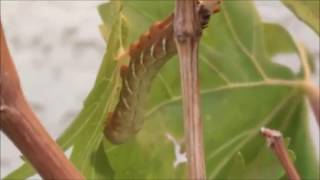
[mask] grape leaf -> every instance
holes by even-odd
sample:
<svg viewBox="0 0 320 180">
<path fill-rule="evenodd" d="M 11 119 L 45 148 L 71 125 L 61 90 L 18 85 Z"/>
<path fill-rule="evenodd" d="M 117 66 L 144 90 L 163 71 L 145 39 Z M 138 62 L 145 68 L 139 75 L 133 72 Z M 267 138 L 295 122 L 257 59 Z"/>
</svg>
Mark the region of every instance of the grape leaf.
<svg viewBox="0 0 320 180">
<path fill-rule="evenodd" d="M 202 118 L 204 122 L 204 132 L 207 172 L 208 178 L 237 177 L 237 173 L 230 174 L 233 165 L 234 157 L 241 153 L 241 158 L 245 164 L 244 169 L 262 164 L 261 160 L 257 160 L 266 150 L 264 138 L 259 135 L 259 130 L 263 126 L 281 130 L 285 137 L 291 137 L 291 147 L 297 158 L 295 163 L 303 178 L 317 178 L 319 165 L 314 153 L 307 126 L 307 113 L 300 77 L 292 73 L 289 69 L 271 61 L 274 52 L 281 53 L 287 51 L 286 46 L 290 47 L 293 42 L 288 38 L 284 38 L 283 46 L 278 49 L 271 49 L 268 33 L 260 19 L 251 1 L 225 1 L 219 14 L 213 16 L 208 28 L 204 31 L 200 51 L 200 62 L 199 60 L 202 107 Z M 58 140 L 59 144 L 65 149 L 73 147 L 71 159 L 75 164 L 88 179 L 100 178 L 149 179 L 161 178 L 166 179 L 180 179 L 185 177 L 185 163 L 174 167 L 175 157 L 175 146 L 167 137 L 168 132 L 179 142 L 183 140 L 183 120 L 182 115 L 179 70 L 178 58 L 173 58 L 161 71 L 153 83 L 146 111 L 144 127 L 135 138 L 123 145 L 114 145 L 104 139 L 102 131 L 106 113 L 112 111 L 117 99 L 120 78 L 117 63 L 113 61 L 121 46 L 126 46 L 126 42 L 132 42 L 148 29 L 149 25 L 153 22 L 164 18 L 174 9 L 174 1 L 158 0 L 160 1 L 112 1 L 99 7 L 100 13 L 104 22 L 104 35 L 108 40 L 108 48 L 94 87 L 84 104 L 84 108 L 72 124 Z M 25 178 L 31 175 L 30 166 L 25 165 L 10 175 L 7 179 L 18 177 Z M 257 176 L 262 175 L 265 171 L 262 166 L 255 172 Z M 277 167 L 276 161 L 270 161 L 266 168 L 270 166 Z M 282 175 L 276 172 L 273 178 L 278 179 Z M 106 156 L 101 155 L 102 142 Z M 287 32 L 281 31 L 283 35 L 290 37 Z M 105 167 L 105 173 L 100 172 Z M 289 51 L 297 53 L 295 49 Z"/>
<path fill-rule="evenodd" d="M 301 127 L 296 133 L 291 133 L 289 137 L 294 136 L 299 132 L 307 136 L 308 132 L 304 125 L 306 118 L 304 111 L 303 92 L 300 85 L 296 83 L 299 77 L 295 75 L 288 69 L 271 61 L 270 50 L 265 43 L 264 25 L 259 18 L 251 2 L 241 1 L 225 1 L 221 13 L 213 17 L 208 28 L 204 32 L 201 47 L 200 67 L 202 103 L 202 112 L 205 129 L 205 136 L 207 172 L 209 178 L 226 177 L 224 170 L 228 168 L 228 164 L 234 155 L 239 152 L 243 152 L 245 161 L 252 167 L 257 163 L 254 159 L 266 148 L 262 146 L 263 140 L 258 134 L 259 130 L 262 126 L 270 126 L 286 132 L 293 128 L 292 124 L 297 118 Z M 174 147 L 166 137 L 166 133 L 173 134 L 176 139 L 183 139 L 183 127 L 181 107 L 180 84 L 178 61 L 175 57 L 163 69 L 153 84 L 149 105 L 150 109 L 146 111 L 146 121 L 143 129 L 134 140 L 124 145 L 114 146 L 108 143 L 106 145 L 106 152 L 115 171 L 116 178 L 183 178 L 186 173 L 172 167 L 175 160 L 173 155 Z M 153 21 L 164 18 L 169 12 L 158 7 L 173 7 L 173 3 L 169 1 L 124 1 L 123 15 L 129 20 L 129 39 L 136 39 Z M 306 173 L 306 177 L 316 177 L 317 161 L 306 158 L 311 162 L 315 162 L 313 167 L 309 166 L 312 170 Z M 297 157 L 303 157 L 307 155 L 313 156 L 312 146 L 309 146 L 310 152 L 301 153 L 297 151 Z M 297 139 L 293 139 L 294 144 L 303 143 Z M 281 49 L 277 52 L 287 52 L 287 49 Z M 310 138 L 306 137 L 305 142 L 310 142 Z M 296 145 L 294 151 L 301 150 Z M 304 114 L 296 117 L 291 114 Z M 297 159 L 297 164 L 303 161 Z M 293 48 L 289 50 L 296 52 Z M 279 178 L 278 174 L 275 178 Z"/>
</svg>

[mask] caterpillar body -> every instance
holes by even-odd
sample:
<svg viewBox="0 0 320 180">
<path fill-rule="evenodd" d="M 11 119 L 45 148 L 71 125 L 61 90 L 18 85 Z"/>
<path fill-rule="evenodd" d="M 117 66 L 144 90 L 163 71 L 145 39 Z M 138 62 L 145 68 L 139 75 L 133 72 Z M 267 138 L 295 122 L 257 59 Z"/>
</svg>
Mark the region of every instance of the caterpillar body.
<svg viewBox="0 0 320 180">
<path fill-rule="evenodd" d="M 106 138 L 115 144 L 123 143 L 127 140 L 135 135 L 142 127 L 144 119 L 144 108 L 142 105 L 146 102 L 148 97 L 147 95 L 152 81 L 162 67 L 171 57 L 175 55 L 177 51 L 173 35 L 173 19 L 174 15 L 172 14 L 163 21 L 154 23 L 150 28 L 148 32 L 144 33 L 140 37 L 135 43 L 131 44 L 129 48 L 122 56 L 129 56 L 130 59 L 129 66 L 123 65 L 120 70 L 122 81 L 122 88 L 120 92 L 119 102 L 117 104 L 113 113 L 109 113 L 105 126 L 104 131 Z M 220 0 L 207 0 L 203 1 L 199 1 L 197 9 L 200 19 L 201 25 L 204 29 L 207 25 L 211 14 L 219 11 Z"/>
</svg>

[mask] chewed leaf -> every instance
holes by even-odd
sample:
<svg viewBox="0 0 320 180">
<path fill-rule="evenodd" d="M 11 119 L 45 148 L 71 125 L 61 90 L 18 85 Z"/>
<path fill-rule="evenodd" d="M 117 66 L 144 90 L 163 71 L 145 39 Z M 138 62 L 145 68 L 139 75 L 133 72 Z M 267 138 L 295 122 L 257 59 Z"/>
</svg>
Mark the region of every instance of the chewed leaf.
<svg viewBox="0 0 320 180">
<path fill-rule="evenodd" d="M 320 31 L 320 1 L 318 0 L 311 0 L 307 1 L 303 0 L 282 0 L 283 3 L 300 19 L 308 25 L 319 35 Z"/>
<path fill-rule="evenodd" d="M 265 23 L 264 25 L 263 23 L 264 37 L 265 41 L 267 50 L 270 56 L 273 56 L 280 53 L 292 53 L 297 52 L 297 48 L 293 38 L 292 38 L 288 32 L 285 28 L 278 24 L 270 23 Z M 277 39 L 277 43 L 273 43 L 275 39 Z"/>
<path fill-rule="evenodd" d="M 103 24 L 102 24 L 99 26 L 100 32 L 106 43 L 107 43 L 109 31 L 107 27 Z"/>
<path fill-rule="evenodd" d="M 277 55 L 291 55 L 302 56 L 300 55 L 297 47 L 302 45 L 296 43 L 285 28 L 278 24 L 269 23 L 265 23 L 263 26 L 264 34 L 264 40 L 266 44 L 266 48 L 267 52 L 270 57 L 270 58 L 274 58 Z M 310 70 L 313 74 L 315 71 L 315 65 L 314 58 L 308 50 L 304 48 L 304 50 L 307 56 L 306 59 Z M 302 65 L 300 69 L 299 75 L 301 78 L 305 78 L 303 72 L 304 71 Z M 295 64 L 290 58 L 288 63 L 287 61 L 286 64 Z M 300 60 L 300 64 L 302 64 L 303 63 L 301 57 Z M 276 42 L 276 44 L 274 40 L 278 40 Z"/>
</svg>

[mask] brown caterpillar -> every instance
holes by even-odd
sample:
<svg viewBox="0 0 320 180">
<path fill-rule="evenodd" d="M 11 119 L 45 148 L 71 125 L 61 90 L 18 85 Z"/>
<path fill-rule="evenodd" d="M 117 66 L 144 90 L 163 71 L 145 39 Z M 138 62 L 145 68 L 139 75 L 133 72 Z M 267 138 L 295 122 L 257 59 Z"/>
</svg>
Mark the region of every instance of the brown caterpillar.
<svg viewBox="0 0 320 180">
<path fill-rule="evenodd" d="M 131 45 L 129 49 L 122 56 L 130 56 L 130 62 L 128 66 L 121 66 L 122 87 L 120 94 L 119 101 L 113 113 L 109 113 L 104 131 L 105 137 L 115 144 L 119 144 L 124 142 L 137 133 L 142 127 L 144 119 L 144 108 L 143 106 L 147 99 L 147 95 L 152 81 L 161 68 L 171 57 L 175 55 L 177 51 L 173 35 L 173 19 L 174 15 L 172 14 L 164 20 L 153 24 L 150 28 L 149 31 L 141 35 L 137 41 Z M 200 18 L 200 23 L 203 28 L 207 26 L 211 14 L 219 11 L 220 0 L 207 0 L 203 1 L 199 1 L 197 10 Z"/>
</svg>

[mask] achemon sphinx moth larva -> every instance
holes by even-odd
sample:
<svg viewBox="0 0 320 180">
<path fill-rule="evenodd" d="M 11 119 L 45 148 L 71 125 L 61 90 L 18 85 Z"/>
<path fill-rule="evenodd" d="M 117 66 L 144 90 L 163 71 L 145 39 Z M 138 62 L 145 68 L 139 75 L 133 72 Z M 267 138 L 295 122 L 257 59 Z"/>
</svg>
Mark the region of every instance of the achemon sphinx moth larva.
<svg viewBox="0 0 320 180">
<path fill-rule="evenodd" d="M 133 137 L 142 127 L 144 119 L 144 109 L 143 105 L 146 101 L 148 92 L 152 81 L 164 64 L 177 52 L 173 34 L 173 19 L 174 15 L 172 14 L 164 20 L 153 24 L 147 33 L 142 34 L 138 40 L 130 46 L 128 50 L 121 56 L 129 56 L 130 60 L 129 65 L 121 67 L 122 88 L 120 92 L 119 102 L 117 104 L 113 113 L 109 113 L 104 130 L 105 137 L 115 144 L 119 144 L 124 142 L 131 137 Z M 211 14 L 218 12 L 220 8 L 219 5 L 222 0 L 202 0 L 204 1 L 199 1 L 197 9 L 200 19 L 201 25 L 204 29 L 207 25 Z"/>
</svg>

